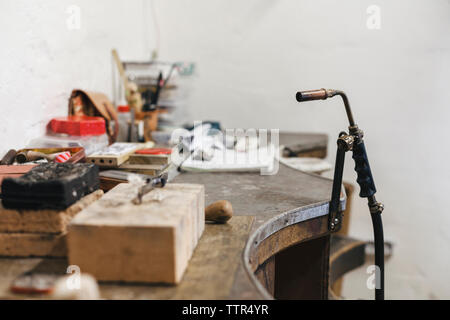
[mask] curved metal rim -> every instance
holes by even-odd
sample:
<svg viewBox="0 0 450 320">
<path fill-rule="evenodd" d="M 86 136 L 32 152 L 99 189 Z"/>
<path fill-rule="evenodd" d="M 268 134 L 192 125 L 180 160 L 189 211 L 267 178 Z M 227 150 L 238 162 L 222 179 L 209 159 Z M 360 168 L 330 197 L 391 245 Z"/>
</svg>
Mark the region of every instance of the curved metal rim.
<svg viewBox="0 0 450 320">
<path fill-rule="evenodd" d="M 267 221 L 259 227 L 252 233 L 247 241 L 243 254 L 243 262 L 245 271 L 253 284 L 264 299 L 272 300 L 274 298 L 259 281 L 254 274 L 250 262 L 251 253 L 258 248 L 259 245 L 266 239 L 277 232 L 289 226 L 319 217 L 327 215 L 329 212 L 329 201 L 325 201 L 320 203 L 299 208 L 285 212 Z M 346 199 L 345 190 L 341 200 L 341 209 L 344 210 L 346 205 Z"/>
</svg>

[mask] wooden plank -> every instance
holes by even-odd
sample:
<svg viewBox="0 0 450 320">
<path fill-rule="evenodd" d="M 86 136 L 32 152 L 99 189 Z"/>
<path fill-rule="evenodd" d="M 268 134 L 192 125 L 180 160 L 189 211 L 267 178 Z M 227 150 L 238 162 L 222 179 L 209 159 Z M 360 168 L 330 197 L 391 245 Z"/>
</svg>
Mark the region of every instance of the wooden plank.
<svg viewBox="0 0 450 320">
<path fill-rule="evenodd" d="M 38 210 L 28 210 L 6 209 L 0 204 L 0 232 L 19 233 L 53 233 L 55 234 L 65 232 L 68 224 L 73 217 L 82 210 L 92 203 L 97 200 L 103 195 L 103 191 L 97 190 L 81 199 L 65 210 L 52 210 L 48 209 Z"/>
<path fill-rule="evenodd" d="M 152 175 L 153 176 L 158 175 L 165 169 L 166 169 L 167 165 L 161 164 L 157 165 L 143 164 L 131 164 L 127 162 L 121 165 L 120 165 L 119 169 L 122 170 L 144 174 Z"/>
<path fill-rule="evenodd" d="M 51 234 L 29 233 L 0 233 L 0 256 L 13 257 L 64 257 L 67 255 L 66 238 L 66 234 Z"/>
<path fill-rule="evenodd" d="M 259 266 L 265 263 L 270 258 L 289 247 L 304 241 L 311 240 L 319 235 L 323 236 L 328 234 L 328 217 L 326 216 L 319 217 L 288 226 L 271 235 L 262 241 L 255 250 L 251 252 L 250 263 L 253 273 L 257 270 Z"/>
<path fill-rule="evenodd" d="M 100 151 L 87 157 L 87 162 L 92 163 L 104 168 L 116 168 L 127 161 L 130 155 L 139 149 L 152 147 L 154 144 L 153 142 L 141 143 L 129 143 L 122 142 L 118 143 L 115 143 Z"/>
<path fill-rule="evenodd" d="M 104 197 L 81 212 L 70 224 L 68 242 L 70 263 L 79 265 L 82 270 L 95 276 L 98 280 L 153 283 L 179 283 L 200 236 L 203 227 L 199 225 L 203 222 L 198 217 L 199 210 L 204 211 L 204 189 L 202 185 L 191 186 L 176 184 L 168 184 L 163 188 L 154 190 L 144 196 L 142 204 L 134 205 L 131 201 L 137 195 L 138 186 L 125 183 L 117 186 L 107 193 Z"/>
<path fill-rule="evenodd" d="M 105 177 L 101 177 L 100 175 L 100 189 L 106 192 L 112 189 L 116 186 L 121 183 L 126 183 L 127 181 Z"/>
<path fill-rule="evenodd" d="M 165 165 L 170 163 L 171 156 L 169 155 L 157 155 L 137 154 L 131 154 L 129 158 L 129 163 L 132 164 L 137 164 L 158 165 Z"/>
<path fill-rule="evenodd" d="M 33 165 L 0 165 L 0 175 L 9 174 L 13 174 L 13 175 L 17 174 L 21 174 L 22 175 L 26 173 L 36 166 L 38 165 L 34 164 L 31 164 Z"/>
<path fill-rule="evenodd" d="M 1 191 L 1 184 L 3 180 L 4 179 L 9 177 L 11 178 L 15 178 L 19 177 L 23 175 L 29 171 L 37 165 L 0 165 L 0 193 Z"/>
</svg>

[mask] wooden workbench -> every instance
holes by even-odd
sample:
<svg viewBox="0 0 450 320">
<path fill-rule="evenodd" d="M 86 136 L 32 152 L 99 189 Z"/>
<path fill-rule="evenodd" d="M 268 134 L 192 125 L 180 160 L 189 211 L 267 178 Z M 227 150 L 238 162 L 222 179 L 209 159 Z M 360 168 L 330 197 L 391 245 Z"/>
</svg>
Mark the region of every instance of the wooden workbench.
<svg viewBox="0 0 450 320">
<path fill-rule="evenodd" d="M 102 283 L 100 287 L 102 297 L 108 299 L 266 299 L 277 298 L 294 299 L 299 298 L 326 299 L 328 295 L 328 278 L 330 237 L 327 226 L 328 203 L 331 193 L 332 181 L 321 177 L 296 171 L 280 164 L 278 174 L 271 176 L 262 176 L 258 173 L 182 173 L 173 180 L 178 183 L 199 183 L 205 185 L 207 204 L 224 199 L 228 200 L 233 204 L 234 216 L 227 225 L 207 224 L 203 235 L 196 249 L 181 283 L 177 286 Z M 0 298 L 20 298 L 9 293 L 9 286 L 13 279 L 24 272 L 31 270 L 64 273 L 68 262 L 64 259 L 11 259 L 1 258 L 0 263 Z M 313 141 L 326 147 L 326 135 L 299 135 L 299 139 L 309 143 Z M 280 145 L 287 142 L 284 138 L 294 139 L 292 134 L 280 137 Z M 345 196 L 340 203 L 345 206 Z"/>
</svg>

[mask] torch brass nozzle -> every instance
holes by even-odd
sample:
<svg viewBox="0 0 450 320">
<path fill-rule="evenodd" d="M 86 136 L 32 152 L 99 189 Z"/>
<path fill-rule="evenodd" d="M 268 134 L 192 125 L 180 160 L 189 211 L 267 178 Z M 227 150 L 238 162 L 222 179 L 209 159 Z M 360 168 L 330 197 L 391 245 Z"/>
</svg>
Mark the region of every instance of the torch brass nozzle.
<svg viewBox="0 0 450 320">
<path fill-rule="evenodd" d="M 350 127 L 354 127 L 355 124 L 350 106 L 348 99 L 346 95 L 343 91 L 331 89 L 322 89 L 324 88 L 316 90 L 300 91 L 296 93 L 296 98 L 298 102 L 302 102 L 316 100 L 325 100 L 334 96 L 339 95 L 343 100 L 350 125 Z"/>
</svg>

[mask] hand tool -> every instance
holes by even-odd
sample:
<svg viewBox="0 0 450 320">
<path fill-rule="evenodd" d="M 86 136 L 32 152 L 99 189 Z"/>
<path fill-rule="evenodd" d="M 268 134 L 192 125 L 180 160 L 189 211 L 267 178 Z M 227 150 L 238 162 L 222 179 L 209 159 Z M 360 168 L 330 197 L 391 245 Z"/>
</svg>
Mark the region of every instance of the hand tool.
<svg viewBox="0 0 450 320">
<path fill-rule="evenodd" d="M 209 205 L 205 210 L 205 220 L 208 221 L 223 224 L 230 220 L 231 219 L 233 215 L 233 211 L 232 204 L 228 201 L 224 200 L 220 200 Z"/>
<path fill-rule="evenodd" d="M 156 85 L 154 91 L 150 90 L 147 90 L 147 91 L 143 93 L 145 100 L 146 101 L 143 108 L 143 111 L 152 111 L 158 109 L 157 104 L 159 99 L 160 93 L 165 83 L 163 77 L 162 72 L 159 72 L 158 78 L 156 80 Z"/>
<path fill-rule="evenodd" d="M 85 152 L 83 147 L 70 147 L 68 148 L 30 148 L 18 150 L 15 159 L 19 163 L 24 163 L 30 161 L 34 161 L 40 159 L 46 159 L 50 162 L 61 162 L 73 163 L 84 162 L 85 158 Z M 61 157 L 61 161 L 58 161 L 58 157 L 65 153 L 65 156 Z M 68 160 L 66 156 L 70 156 Z"/>
<path fill-rule="evenodd" d="M 163 174 L 157 177 L 153 178 L 147 180 L 145 185 L 141 186 L 138 191 L 138 192 L 137 196 L 131 201 L 136 205 L 142 204 L 142 200 L 143 196 L 147 194 L 156 188 L 163 188 L 167 182 L 168 178 L 168 174 L 167 173 L 163 173 Z"/>
<path fill-rule="evenodd" d="M 157 83 L 156 90 L 154 96 L 152 100 L 152 106 L 153 104 L 156 108 L 158 102 L 161 90 L 162 86 L 163 88 L 164 82 L 162 72 L 160 72 L 158 77 L 157 79 Z"/>
<path fill-rule="evenodd" d="M 128 131 L 127 136 L 127 142 L 133 142 L 138 140 L 136 136 L 137 136 L 136 132 L 135 117 L 135 111 L 132 107 L 130 110 L 130 115 Z"/>
<path fill-rule="evenodd" d="M 49 161 L 53 161 L 54 157 L 52 157 L 49 155 L 40 152 L 30 151 L 26 151 L 22 152 L 19 152 L 16 156 L 16 161 L 19 163 L 24 163 L 34 161 L 41 159 L 45 159 Z"/>
<path fill-rule="evenodd" d="M 16 156 L 16 161 L 19 163 L 23 163 L 35 161 L 41 159 L 45 159 L 49 161 L 50 162 L 56 162 L 61 163 L 66 162 L 70 159 L 71 155 L 68 151 L 51 154 L 41 153 L 43 152 L 29 151 L 25 151 L 18 153 Z"/>
<path fill-rule="evenodd" d="M 368 198 L 368 205 L 370 210 L 374 232 L 375 254 L 375 263 L 378 268 L 375 274 L 376 287 L 375 292 L 375 296 L 376 300 L 384 300 L 384 241 L 383 228 L 381 214 L 384 208 L 383 204 L 377 201 L 375 197 L 376 189 L 369 163 L 363 138 L 363 131 L 359 129 L 355 123 L 348 99 L 346 95 L 343 91 L 330 89 L 313 90 L 297 92 L 296 97 L 298 102 L 317 100 L 324 100 L 336 96 L 340 96 L 343 101 L 349 123 L 349 133 L 343 132 L 340 133 L 337 141 L 338 146 L 337 151 L 333 184 L 331 200 L 329 208 L 329 230 L 336 231 L 341 227 L 342 213 L 340 206 L 340 199 L 345 156 L 346 151 L 352 151 L 355 164 L 355 170 L 357 174 L 357 182 L 360 186 L 360 197 L 364 198 Z"/>
<path fill-rule="evenodd" d="M 1 160 L 0 163 L 0 165 L 11 165 L 14 161 L 17 154 L 16 150 L 12 149 L 10 150 L 9 150 Z"/>
</svg>

